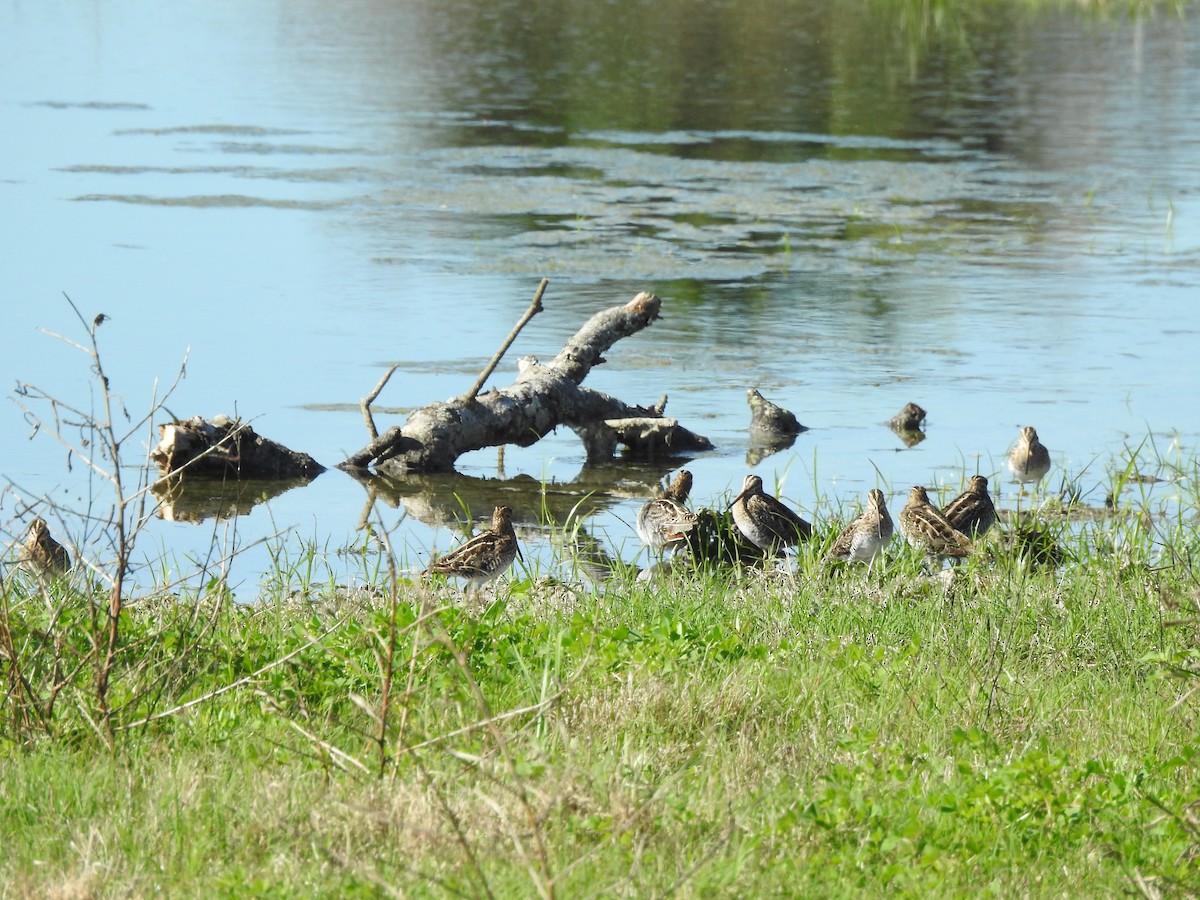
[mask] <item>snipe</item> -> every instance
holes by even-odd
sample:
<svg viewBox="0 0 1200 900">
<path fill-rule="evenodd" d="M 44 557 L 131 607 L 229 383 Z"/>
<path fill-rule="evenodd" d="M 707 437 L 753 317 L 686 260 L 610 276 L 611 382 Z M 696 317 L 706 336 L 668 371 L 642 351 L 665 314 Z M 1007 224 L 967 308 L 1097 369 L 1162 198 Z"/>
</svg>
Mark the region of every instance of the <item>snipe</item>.
<svg viewBox="0 0 1200 900">
<path fill-rule="evenodd" d="M 997 521 L 997 514 L 988 490 L 988 479 L 980 475 L 974 475 L 969 479 L 967 487 L 963 492 L 952 500 L 941 510 L 942 514 L 956 530 L 973 539 L 978 539 L 987 533 Z"/>
<path fill-rule="evenodd" d="M 884 549 L 893 536 L 894 528 L 882 491 L 873 488 L 868 494 L 867 505 L 859 516 L 850 522 L 839 534 L 828 553 L 829 558 L 849 562 L 866 562 L 870 565 Z"/>
<path fill-rule="evenodd" d="M 913 486 L 906 504 L 899 514 L 900 529 L 911 545 L 924 551 L 930 560 L 939 562 L 946 557 L 961 558 L 968 555 L 973 545 L 968 537 L 955 529 L 945 516 L 930 503 L 926 490 L 923 486 Z"/>
<path fill-rule="evenodd" d="M 765 553 L 772 555 L 786 547 L 797 545 L 811 536 L 812 526 L 782 502 L 764 491 L 762 479 L 758 475 L 749 474 L 745 476 L 742 489 L 730 506 L 735 526 L 746 539 Z"/>
<path fill-rule="evenodd" d="M 491 528 L 471 538 L 446 555 L 430 563 L 423 574 L 438 574 L 466 579 L 466 593 L 494 580 L 506 571 L 521 554 L 512 520 L 512 509 L 505 504 L 494 508 Z"/>
<path fill-rule="evenodd" d="M 50 533 L 46 522 L 40 517 L 35 517 L 31 523 L 26 536 L 18 552 L 18 564 L 37 576 L 61 576 L 69 570 L 71 563 L 69 552 Z"/>
<path fill-rule="evenodd" d="M 1051 466 L 1049 451 L 1040 441 L 1036 430 L 1031 426 L 1025 426 L 1021 430 L 1018 440 L 1008 454 L 1008 468 L 1014 481 L 1024 484 L 1039 482 L 1048 472 Z"/>
<path fill-rule="evenodd" d="M 670 548 L 677 549 L 685 543 L 688 535 L 696 526 L 698 517 L 684 506 L 690 492 L 693 480 L 690 471 L 682 469 L 661 497 L 649 500 L 639 509 L 636 520 L 636 530 L 643 543 L 656 552 Z"/>
</svg>

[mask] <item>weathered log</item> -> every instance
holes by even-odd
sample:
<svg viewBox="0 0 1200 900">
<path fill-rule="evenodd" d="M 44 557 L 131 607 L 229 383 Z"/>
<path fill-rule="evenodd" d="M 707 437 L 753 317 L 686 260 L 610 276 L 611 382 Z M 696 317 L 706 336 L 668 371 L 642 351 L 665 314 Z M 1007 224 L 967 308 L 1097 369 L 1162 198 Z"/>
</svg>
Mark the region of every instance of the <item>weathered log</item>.
<svg viewBox="0 0 1200 900">
<path fill-rule="evenodd" d="M 747 453 L 747 463 L 752 469 L 768 456 L 792 446 L 799 434 L 809 429 L 802 425 L 793 413 L 764 398 L 758 390 L 751 388 L 746 393 L 751 412 L 751 421 L 749 429 L 749 447 Z"/>
<path fill-rule="evenodd" d="M 909 431 L 921 428 L 927 412 L 917 404 L 909 402 L 894 416 L 888 422 L 890 428 L 899 431 Z"/>
<path fill-rule="evenodd" d="M 747 393 L 752 416 L 750 427 L 751 436 L 766 444 L 781 442 L 784 438 L 793 437 L 807 430 L 798 420 L 794 414 L 763 397 L 758 390 L 751 388 Z"/>
<path fill-rule="evenodd" d="M 642 416 L 605 419 L 604 424 L 613 430 L 618 442 L 627 447 L 630 453 L 641 458 L 656 459 L 712 449 L 712 444 L 708 439 L 684 428 L 673 418 L 658 418 Z"/>
<path fill-rule="evenodd" d="M 914 446 L 925 439 L 925 434 L 921 427 L 926 416 L 926 411 L 917 404 L 910 402 L 887 422 L 888 426 L 901 440 L 908 447 Z"/>
<path fill-rule="evenodd" d="M 312 478 L 324 471 L 324 467 L 306 454 L 294 451 L 259 435 L 246 423 L 221 415 L 208 420 L 198 416 L 159 425 L 160 441 L 151 452 L 151 458 L 159 467 L 163 475 L 177 477 L 213 477 L 245 479 L 279 479 Z"/>
<path fill-rule="evenodd" d="M 413 411 L 402 426 L 393 426 L 339 466 L 350 471 L 373 468 L 380 474 L 402 475 L 407 472 L 449 472 L 461 454 L 486 447 L 510 444 L 529 446 L 562 424 L 574 430 L 585 443 L 589 464 L 611 458 L 620 437 L 613 443 L 606 420 L 662 417 L 662 407 L 646 408 L 625 403 L 602 393 L 579 387 L 591 368 L 605 361 L 603 355 L 617 340 L 642 330 L 658 318 L 662 300 L 643 291 L 626 304 L 596 313 L 568 342 L 548 365 L 526 360 L 512 386 L 471 396 L 471 392 L 444 402 L 436 402 Z M 655 446 L 655 451 L 676 453 L 712 444 L 676 424 L 669 443 Z"/>
</svg>

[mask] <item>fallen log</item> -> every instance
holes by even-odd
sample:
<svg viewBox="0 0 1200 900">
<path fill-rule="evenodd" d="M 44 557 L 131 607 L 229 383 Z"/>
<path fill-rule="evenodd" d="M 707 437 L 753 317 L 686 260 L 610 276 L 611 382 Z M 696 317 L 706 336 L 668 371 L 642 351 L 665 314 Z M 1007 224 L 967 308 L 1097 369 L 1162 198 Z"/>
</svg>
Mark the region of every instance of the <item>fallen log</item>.
<svg viewBox="0 0 1200 900">
<path fill-rule="evenodd" d="M 750 427 L 751 436 L 766 444 L 777 443 L 788 437 L 794 437 L 808 429 L 800 423 L 794 414 L 763 397 L 758 390 L 751 388 L 747 394 L 752 416 Z"/>
<path fill-rule="evenodd" d="M 605 419 L 603 424 L 611 429 L 616 441 L 627 448 L 630 454 L 642 459 L 677 456 L 684 454 L 712 449 L 712 444 L 708 439 L 696 434 L 681 426 L 675 418 L 639 416 Z"/>
<path fill-rule="evenodd" d="M 749 429 L 749 447 L 747 453 L 747 463 L 752 469 L 768 456 L 792 446 L 800 433 L 809 429 L 800 423 L 794 414 L 764 398 L 758 390 L 752 388 L 746 393 L 751 412 L 751 421 Z"/>
<path fill-rule="evenodd" d="M 414 410 L 403 425 L 390 428 L 339 465 L 350 472 L 374 469 L 379 474 L 402 475 L 408 472 L 451 472 L 458 457 L 469 451 L 508 444 L 528 447 L 561 425 L 571 428 L 584 441 L 589 465 L 611 459 L 617 445 L 624 442 L 634 455 L 660 458 L 712 447 L 708 440 L 677 425 L 655 429 L 615 427 L 609 423 L 618 420 L 663 419 L 662 404 L 648 408 L 630 405 L 611 396 L 579 386 L 593 367 L 604 362 L 603 354 L 618 340 L 641 331 L 659 317 L 661 299 L 643 291 L 626 304 L 601 311 L 590 318 L 548 365 L 524 358 L 515 382 L 508 387 L 476 394 L 477 387 L 462 396 Z"/>
<path fill-rule="evenodd" d="M 888 426 L 901 440 L 906 446 L 911 448 L 925 439 L 926 435 L 922 429 L 922 425 L 926 416 L 926 411 L 917 404 L 911 402 L 906 404 L 904 408 L 887 422 Z"/>
<path fill-rule="evenodd" d="M 165 477 L 211 477 L 243 479 L 277 479 L 314 478 L 325 469 L 310 456 L 293 450 L 259 435 L 247 423 L 220 414 L 209 421 L 199 416 L 159 425 L 159 442 L 151 452 L 151 457 Z"/>
</svg>

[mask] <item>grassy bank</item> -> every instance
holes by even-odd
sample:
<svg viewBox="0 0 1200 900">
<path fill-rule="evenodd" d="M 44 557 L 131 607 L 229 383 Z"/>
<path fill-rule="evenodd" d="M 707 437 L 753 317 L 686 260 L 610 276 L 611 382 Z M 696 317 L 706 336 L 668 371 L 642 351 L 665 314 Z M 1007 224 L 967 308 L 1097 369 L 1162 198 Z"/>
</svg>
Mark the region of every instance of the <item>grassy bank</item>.
<svg viewBox="0 0 1200 900">
<path fill-rule="evenodd" d="M 827 571 L 810 548 L 795 575 L 731 569 L 680 573 L 649 584 L 617 579 L 598 592 L 516 581 L 485 609 L 464 608 L 449 589 L 427 595 L 419 585 L 237 606 L 215 591 L 177 600 L 144 598 L 127 604 L 105 703 L 98 703 L 92 613 L 86 598 L 11 576 L 4 584 L 3 831 L 5 896 L 454 894 L 508 896 L 799 895 L 1171 895 L 1200 889 L 1193 858 L 1200 835 L 1187 807 L 1198 797 L 1196 703 L 1187 671 L 1196 642 L 1197 581 L 1186 527 L 1164 535 L 1115 520 L 1071 531 L 1071 563 L 1037 571 L 997 544 L 962 568 L 951 585 L 921 577 L 917 557 L 895 543 L 886 571 Z"/>
</svg>

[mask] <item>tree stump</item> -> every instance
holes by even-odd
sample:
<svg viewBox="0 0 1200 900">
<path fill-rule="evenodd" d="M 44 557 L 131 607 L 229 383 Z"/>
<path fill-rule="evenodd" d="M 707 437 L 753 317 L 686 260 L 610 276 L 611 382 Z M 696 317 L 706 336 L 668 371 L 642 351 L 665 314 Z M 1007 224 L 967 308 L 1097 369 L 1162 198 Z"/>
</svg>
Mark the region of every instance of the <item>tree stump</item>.
<svg viewBox="0 0 1200 900">
<path fill-rule="evenodd" d="M 793 438 L 808 429 L 800 423 L 794 414 L 764 398 L 758 390 L 752 388 L 747 391 L 747 396 L 752 415 L 750 427 L 751 436 L 756 437 L 763 443 L 777 443 L 789 437 Z"/>
<path fill-rule="evenodd" d="M 213 477 L 244 479 L 277 479 L 314 478 L 325 469 L 309 455 L 291 450 L 256 433 L 248 424 L 220 415 L 208 420 L 198 416 L 158 426 L 160 441 L 151 452 L 151 458 L 159 467 L 164 476 Z"/>
<path fill-rule="evenodd" d="M 898 413 L 887 421 L 888 426 L 901 440 L 908 447 L 912 447 L 924 440 L 925 436 L 922 426 L 927 412 L 917 404 L 910 402 Z"/>
</svg>

